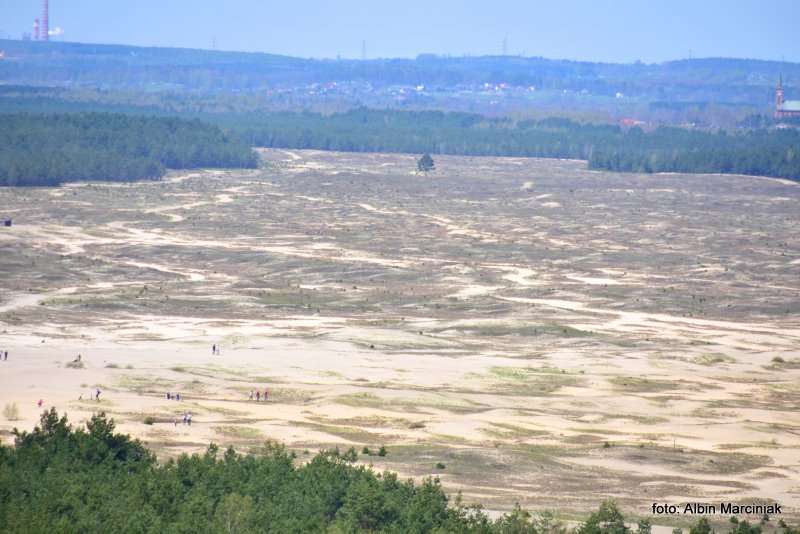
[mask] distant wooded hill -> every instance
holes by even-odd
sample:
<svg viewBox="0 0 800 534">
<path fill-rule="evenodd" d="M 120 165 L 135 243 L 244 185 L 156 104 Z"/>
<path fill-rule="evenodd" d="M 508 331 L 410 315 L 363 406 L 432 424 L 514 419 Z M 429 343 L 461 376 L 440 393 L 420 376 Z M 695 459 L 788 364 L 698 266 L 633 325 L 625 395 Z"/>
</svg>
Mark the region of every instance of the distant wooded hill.
<svg viewBox="0 0 800 534">
<path fill-rule="evenodd" d="M 509 56 L 460 57 L 420 56 L 416 59 L 324 60 L 303 59 L 269 54 L 166 48 L 149 48 L 115 45 L 0 40 L 0 47 L 7 55 L 0 63 L 0 79 L 9 84 L 57 85 L 114 88 L 185 89 L 199 91 L 262 91 L 270 87 L 343 81 L 368 83 L 377 86 L 396 84 L 436 87 L 474 86 L 487 83 L 534 87 L 538 90 L 585 92 L 589 94 L 613 97 L 619 93 L 653 102 L 723 102 L 768 107 L 778 74 L 783 73 L 789 93 L 794 82 L 800 80 L 800 64 L 742 59 L 692 59 L 653 64 L 610 64 Z"/>
</svg>

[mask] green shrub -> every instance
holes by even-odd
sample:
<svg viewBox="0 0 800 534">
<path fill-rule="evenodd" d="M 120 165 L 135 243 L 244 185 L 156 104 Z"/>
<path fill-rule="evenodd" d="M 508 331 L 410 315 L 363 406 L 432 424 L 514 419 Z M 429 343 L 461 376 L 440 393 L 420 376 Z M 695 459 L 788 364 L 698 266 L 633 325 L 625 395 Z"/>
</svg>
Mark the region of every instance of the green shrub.
<svg viewBox="0 0 800 534">
<path fill-rule="evenodd" d="M 153 425 L 156 421 L 154 417 L 152 416 L 146 416 L 143 421 L 145 425 Z"/>
<path fill-rule="evenodd" d="M 350 447 L 341 458 L 348 462 L 352 463 L 356 461 L 358 457 L 356 451 L 354 447 Z"/>
<path fill-rule="evenodd" d="M 378 456 L 383 457 L 384 457 L 387 455 L 387 451 L 385 447 L 386 446 L 381 446 L 378 451 Z"/>
</svg>

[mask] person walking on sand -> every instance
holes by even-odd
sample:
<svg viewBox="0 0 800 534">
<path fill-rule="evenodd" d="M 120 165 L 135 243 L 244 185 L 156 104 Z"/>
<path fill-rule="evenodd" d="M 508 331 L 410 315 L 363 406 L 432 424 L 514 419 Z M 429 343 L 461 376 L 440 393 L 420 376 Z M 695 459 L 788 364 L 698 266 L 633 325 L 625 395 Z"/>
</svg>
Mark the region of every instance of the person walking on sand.
<svg viewBox="0 0 800 534">
<path fill-rule="evenodd" d="M 101 395 L 101 391 L 98 387 L 96 390 L 96 401 L 99 401 L 100 393 Z"/>
<path fill-rule="evenodd" d="M 37 401 L 37 405 L 40 409 L 42 407 L 43 403 L 43 399 L 39 399 L 38 403 Z"/>
<path fill-rule="evenodd" d="M 174 416 L 173 418 L 174 426 L 177 427 L 177 416 Z"/>
<path fill-rule="evenodd" d="M 190 411 L 187 415 L 187 423 L 190 427 L 192 423 L 192 415 Z"/>
<path fill-rule="evenodd" d="M 256 401 L 259 402 L 260 400 L 260 391 L 256 391 Z"/>
<path fill-rule="evenodd" d="M 212 344 L 212 355 L 216 355 L 217 351 L 216 344 Z"/>
<path fill-rule="evenodd" d="M 268 399 L 268 390 L 269 389 L 265 388 L 264 393 L 264 401 L 266 402 Z"/>
<path fill-rule="evenodd" d="M 187 422 L 187 413 L 185 412 L 184 411 L 182 423 L 185 425 Z"/>
</svg>

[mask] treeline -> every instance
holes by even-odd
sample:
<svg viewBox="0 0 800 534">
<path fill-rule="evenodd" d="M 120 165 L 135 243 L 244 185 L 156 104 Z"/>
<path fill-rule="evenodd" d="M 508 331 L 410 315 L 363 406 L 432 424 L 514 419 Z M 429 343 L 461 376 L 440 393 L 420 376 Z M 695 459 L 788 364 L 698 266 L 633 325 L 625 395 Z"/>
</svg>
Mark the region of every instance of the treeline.
<svg viewBox="0 0 800 534">
<path fill-rule="evenodd" d="M 480 508 L 450 501 L 436 478 L 417 484 L 355 464 L 356 452 L 323 451 L 301 465 L 286 448 L 269 443 L 256 453 L 243 456 L 230 449 L 223 452 L 213 445 L 202 455 L 184 455 L 161 464 L 140 442 L 115 432 L 114 423 L 102 414 L 92 417 L 84 429 L 75 429 L 53 409 L 42 414 L 40 424 L 31 432 L 14 431 L 15 446 L 0 446 L 0 527 L 4 532 L 25 533 L 119 532 L 142 533 L 247 533 L 270 532 L 282 533 L 337 532 L 523 534 L 651 534 L 650 522 L 642 521 L 632 530 L 614 503 L 606 502 L 584 522 L 569 530 L 550 514 L 532 515 L 519 508 L 493 521 Z M 730 534 L 760 534 L 762 525 L 736 521 L 730 528 Z M 690 534 L 710 534 L 714 531 L 704 517 L 690 529 Z M 800 534 L 781 522 L 782 534 Z"/>
<path fill-rule="evenodd" d="M 365 152 L 378 152 L 431 153 L 463 155 L 548 157 L 587 159 L 593 145 L 617 145 L 624 133 L 614 125 L 584 125 L 564 119 L 551 119 L 516 122 L 506 118 L 489 118 L 475 114 L 453 112 L 374 110 L 362 108 L 342 113 L 327 115 L 312 113 L 273 113 L 261 115 L 236 115 L 219 118 L 220 124 L 239 135 L 242 140 L 255 146 Z"/>
<path fill-rule="evenodd" d="M 396 152 L 502 156 L 568 158 L 588 160 L 590 168 L 615 171 L 711 173 L 734 173 L 800 179 L 800 132 L 796 129 L 753 129 L 730 132 L 722 131 L 714 132 L 662 126 L 650 132 L 637 127 L 626 129 L 615 125 L 587 124 L 561 119 L 514 121 L 510 119 L 492 119 L 473 114 L 430 111 L 419 112 L 359 109 L 329 116 L 313 113 L 278 113 L 259 115 L 217 117 L 218 121 L 252 145 L 269 147 L 353 151 Z"/>
<path fill-rule="evenodd" d="M 247 145 L 225 134 L 219 127 L 196 120 L 164 117 L 150 117 L 103 113 L 45 114 L 17 113 L 0 115 L 0 186 L 54 186 L 65 182 L 81 180 L 127 181 L 159 178 L 169 169 L 212 167 L 242 167 L 251 168 L 257 166 L 257 157 Z"/>
<path fill-rule="evenodd" d="M 800 180 L 800 129 L 746 128 L 730 131 L 712 131 L 661 126 L 651 131 L 608 124 L 582 123 L 565 119 L 517 120 L 454 112 L 358 109 L 329 115 L 307 112 L 239 113 L 179 113 L 180 118 L 148 115 L 153 111 L 125 106 L 123 114 L 78 112 L 47 115 L 17 113 L 0 116 L 0 185 L 54 185 L 64 181 L 85 179 L 118 180 L 157 178 L 168 168 L 223 167 L 254 167 L 258 161 L 248 146 L 366 152 L 387 152 L 584 159 L 592 169 L 629 172 L 731 173 L 779 177 Z M 84 104 L 61 102 L 61 106 L 85 109 Z"/>
<path fill-rule="evenodd" d="M 800 180 L 800 133 L 797 129 L 771 130 L 763 129 L 731 134 L 725 132 L 711 133 L 675 128 L 662 128 L 646 133 L 638 129 L 632 129 L 626 133 L 621 143 L 615 146 L 599 146 L 590 153 L 588 159 L 590 168 L 630 172 L 647 172 L 722 173 L 771 176 Z"/>
</svg>

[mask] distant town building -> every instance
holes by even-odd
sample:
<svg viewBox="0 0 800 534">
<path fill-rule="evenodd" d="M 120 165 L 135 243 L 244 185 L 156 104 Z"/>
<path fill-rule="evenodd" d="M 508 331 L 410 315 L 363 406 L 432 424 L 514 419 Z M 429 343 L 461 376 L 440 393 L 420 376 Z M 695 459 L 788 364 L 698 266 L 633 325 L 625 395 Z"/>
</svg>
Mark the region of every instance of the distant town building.
<svg viewBox="0 0 800 534">
<path fill-rule="evenodd" d="M 775 93 L 775 106 L 774 117 L 778 119 L 800 117 L 800 100 L 784 100 L 784 91 L 782 85 L 782 75 L 778 82 Z"/>
<path fill-rule="evenodd" d="M 643 121 L 631 118 L 624 118 L 619 121 L 619 124 L 624 127 L 643 126 L 647 124 Z"/>
</svg>

